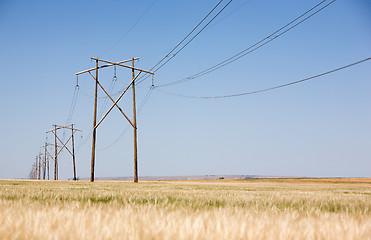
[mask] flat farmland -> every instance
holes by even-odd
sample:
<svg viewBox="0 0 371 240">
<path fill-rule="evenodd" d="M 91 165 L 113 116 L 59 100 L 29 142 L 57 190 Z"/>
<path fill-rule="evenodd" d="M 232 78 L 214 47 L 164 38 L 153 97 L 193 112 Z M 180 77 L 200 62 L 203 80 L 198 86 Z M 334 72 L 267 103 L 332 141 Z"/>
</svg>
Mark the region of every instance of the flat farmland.
<svg viewBox="0 0 371 240">
<path fill-rule="evenodd" d="M 142 181 L 136 184 L 128 181 L 97 181 L 93 183 L 86 181 L 42 181 L 20 180 L 0 180 L 0 239 L 371 239 L 371 178 L 343 178 L 289 179 L 274 179 L 229 180 L 211 181 Z"/>
</svg>

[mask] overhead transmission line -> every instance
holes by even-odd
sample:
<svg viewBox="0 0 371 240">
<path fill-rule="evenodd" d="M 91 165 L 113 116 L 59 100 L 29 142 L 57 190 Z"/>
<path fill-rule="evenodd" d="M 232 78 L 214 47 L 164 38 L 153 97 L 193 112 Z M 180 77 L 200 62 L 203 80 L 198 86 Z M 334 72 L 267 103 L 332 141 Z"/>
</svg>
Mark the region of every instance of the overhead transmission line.
<svg viewBox="0 0 371 240">
<path fill-rule="evenodd" d="M 220 0 L 217 4 L 187 35 L 167 54 L 157 63 L 149 70 L 155 72 L 156 72 L 166 64 L 173 58 L 181 51 L 200 34 L 218 15 L 233 1 L 231 0 L 210 20 L 200 31 L 199 31 L 184 45 L 175 53 L 176 54 L 171 55 L 196 29 L 207 19 L 207 18 L 220 4 L 224 0 Z M 139 108 L 138 117 L 148 100 L 152 93 L 154 89 L 153 80 L 152 81 L 152 85 Z M 103 148 L 99 149 L 99 151 L 101 151 L 109 148 L 119 141 L 120 138 L 127 132 L 128 128 L 128 127 L 124 129 L 124 130 L 116 140 L 115 140 L 109 145 Z M 137 84 L 139 84 L 148 78 L 148 75 L 143 77 L 143 79 L 139 80 Z M 166 59 L 167 59 L 163 64 L 162 62 Z M 160 64 L 162 64 L 158 67 L 156 67 Z"/>
<path fill-rule="evenodd" d="M 231 11 L 227 14 L 219 19 L 219 20 L 208 26 L 205 30 L 206 30 L 216 25 L 221 22 L 227 18 L 231 15 L 233 14 L 249 3 L 252 0 L 248 0 L 244 2 Z"/>
<path fill-rule="evenodd" d="M 101 56 L 105 54 L 111 50 L 114 47 L 122 41 L 136 26 L 149 11 L 153 6 L 156 2 L 158 0 L 154 0 L 150 5 L 143 13 L 133 24 L 119 39 L 110 46 L 102 53 L 99 55 Z"/>
<path fill-rule="evenodd" d="M 211 14 L 224 0 L 220 0 L 213 8 L 184 38 L 167 54 L 148 71 L 151 71 L 156 72 L 166 64 L 173 58 L 181 51 L 192 41 L 222 12 L 233 0 L 230 0 L 212 19 L 200 30 L 179 50 L 175 53 L 176 54 L 171 55 L 183 42 L 187 40 L 187 39 Z M 144 107 L 144 106 L 147 102 L 153 91 L 154 87 L 152 86 L 146 96 L 144 100 L 139 108 L 139 113 Z M 144 75 L 141 77 L 139 77 L 137 81 L 138 81 L 137 85 L 142 82 L 150 76 L 148 75 Z M 100 150 L 103 150 L 111 146 L 118 141 L 118 139 L 122 137 L 126 131 L 125 129 L 122 134 L 111 144 L 109 146 L 102 149 Z M 87 142 L 87 140 L 85 140 L 76 148 L 79 149 L 79 147 Z M 120 93 L 123 90 L 121 90 L 117 92 L 112 94 L 112 96 Z M 160 65 L 167 58 L 169 58 L 166 62 Z M 158 65 L 161 66 L 157 67 Z"/>
<path fill-rule="evenodd" d="M 79 91 L 78 76 L 76 79 L 76 83 L 72 98 L 72 99 L 68 116 L 65 125 L 69 125 L 71 123 L 74 112 L 76 105 L 77 100 L 79 95 Z M 64 142 L 66 135 L 66 129 L 63 129 L 62 135 L 62 139 Z"/>
<path fill-rule="evenodd" d="M 273 90 L 289 86 L 300 83 L 317 78 L 336 72 L 342 70 L 346 69 L 365 62 L 371 60 L 371 56 L 362 60 L 343 66 L 326 72 L 309 77 L 296 81 L 290 82 L 285 84 L 274 86 L 272 87 L 259 90 L 240 93 L 226 95 L 212 96 L 191 96 L 178 94 L 162 90 L 158 90 L 161 92 L 174 96 L 186 98 L 208 99 L 226 98 L 237 97 L 247 95 L 255 94 Z"/>
<path fill-rule="evenodd" d="M 187 35 L 167 54 L 149 70 L 155 72 L 156 72 L 169 62 L 171 60 L 181 51 L 199 35 L 210 23 L 214 21 L 214 20 L 219 14 L 225 10 L 225 8 L 234 0 L 230 0 L 213 18 L 187 42 L 177 51 L 173 54 L 173 53 L 183 42 L 187 40 L 196 29 L 209 17 L 212 13 L 223 1 L 224 0 L 220 0 L 214 7 Z M 136 84 L 139 84 L 149 77 L 149 75 L 143 75 L 142 79 L 138 79 L 138 83 Z"/>
<path fill-rule="evenodd" d="M 73 95 L 71 104 L 69 112 L 66 123 L 66 125 L 69 125 L 72 119 L 74 112 L 74 111 L 76 104 L 79 92 L 78 76 L 76 79 L 76 83 Z"/>
<path fill-rule="evenodd" d="M 197 78 L 212 72 L 225 66 L 251 53 L 255 51 L 276 39 L 299 25 L 318 13 L 336 1 L 337 0 L 333 0 L 324 6 L 322 5 L 328 0 L 324 0 L 319 3 L 287 24 L 277 30 L 254 44 L 243 50 L 231 57 L 219 63 L 200 72 L 179 80 L 165 84 L 159 85 L 155 87 L 164 87 L 178 84 L 186 82 Z M 321 5 L 322 7 L 315 11 Z"/>
<path fill-rule="evenodd" d="M 171 49 L 169 53 L 168 53 L 148 71 L 151 71 L 156 72 L 171 60 L 190 43 L 212 22 L 213 22 L 216 17 L 233 1 L 231 0 L 212 18 L 212 19 L 187 42 L 177 51 L 176 51 L 174 55 L 173 53 L 183 42 L 187 40 L 187 39 L 212 13 L 223 1 L 224 0 L 220 0 L 206 16 L 187 34 L 176 46 Z M 152 93 L 154 88 L 153 83 L 150 89 L 147 93 L 142 103 L 139 108 L 138 115 L 139 115 L 142 110 L 147 102 Z M 103 148 L 99 149 L 99 151 L 101 151 L 109 148 L 119 141 L 119 139 L 127 132 L 128 128 L 127 126 L 119 136 L 118 138 L 114 140 L 111 144 Z M 149 76 L 144 75 L 141 80 L 139 77 L 137 85 L 138 84 L 139 84 L 148 78 Z"/>
<path fill-rule="evenodd" d="M 168 53 L 149 70 L 149 71 L 156 72 L 166 64 L 172 59 L 181 51 L 192 41 L 208 26 L 233 0 L 230 0 L 213 18 L 200 30 L 179 50 L 174 54 L 173 53 L 183 42 L 187 40 L 188 36 L 189 38 L 193 32 L 197 30 L 197 29 L 212 13 L 224 0 L 220 0 L 206 16 L 188 33 L 176 46 L 171 49 L 169 53 Z M 135 81 L 137 81 L 137 85 L 141 83 L 149 77 L 148 73 L 143 73 L 145 74 L 141 76 Z M 122 89 L 112 94 L 112 96 L 119 94 L 124 90 Z M 102 98 L 106 98 L 108 97 L 104 97 Z M 159 64 L 164 63 L 161 65 Z M 159 67 L 157 66 L 160 65 Z"/>
<path fill-rule="evenodd" d="M 149 11 L 157 1 L 158 0 L 154 0 L 150 5 L 130 28 L 115 42 L 110 46 L 102 53 L 99 55 L 102 55 L 108 52 L 120 42 L 121 42 L 124 37 L 135 28 L 135 27 Z M 77 76 L 75 89 L 73 95 L 71 104 L 68 116 L 67 118 L 66 125 L 70 124 L 71 121 L 73 116 L 76 105 L 77 100 L 79 93 L 80 88 L 79 87 L 78 80 L 78 76 Z M 116 70 L 115 68 L 115 72 L 113 81 L 112 81 L 109 89 L 112 91 L 116 82 L 117 77 L 116 76 Z M 88 139 L 88 137 L 77 147 L 78 148 L 85 143 Z M 107 101 L 107 97 L 105 97 L 106 99 L 103 106 L 106 107 Z M 65 136 L 65 132 L 63 132 L 63 140 Z M 101 110 L 100 115 L 103 114 Z"/>
<path fill-rule="evenodd" d="M 125 38 L 128 33 L 132 31 L 135 27 L 149 11 L 157 1 L 158 0 L 154 0 L 151 4 L 137 20 L 117 41 L 110 46 L 102 53 L 99 55 L 103 55 L 109 51 Z M 117 81 L 116 70 L 116 66 L 115 66 L 113 79 L 109 88 L 109 92 L 112 92 Z M 79 150 L 81 146 L 85 144 L 89 139 L 89 138 L 92 134 L 92 131 L 88 131 L 90 132 L 88 136 L 77 146 L 77 151 Z M 101 116 L 103 112 L 103 108 L 106 108 L 108 99 L 108 97 L 99 97 L 99 99 L 105 99 L 102 110 L 100 111 L 99 115 Z M 74 97 L 71 105 L 71 109 L 74 109 L 76 104 L 77 96 L 75 97 Z M 71 119 L 73 114 L 73 110 L 71 111 L 70 109 L 70 113 L 68 117 L 68 123 Z M 111 96 L 118 94 L 116 93 L 110 95 L 113 95 Z M 118 93 L 122 92 L 122 90 L 121 89 Z M 83 95 L 88 95 L 86 94 L 85 94 Z M 74 95 L 75 96 L 75 92 Z"/>
<path fill-rule="evenodd" d="M 224 0 L 220 0 L 217 4 L 192 30 L 190 33 L 188 33 L 186 37 L 181 40 L 174 48 L 157 63 L 152 67 L 150 71 L 156 72 L 166 64 L 173 58 L 181 51 L 191 42 L 217 17 L 232 1 L 232 0 L 229 1 L 213 18 L 184 45 L 175 53 L 176 54 L 171 55 L 196 29 L 207 19 L 207 18 L 220 4 Z M 139 108 L 138 115 L 139 116 L 151 95 L 155 87 L 154 88 L 153 82 L 153 78 L 152 80 L 152 85 Z M 116 139 L 109 145 L 103 148 L 99 149 L 99 151 L 101 151 L 107 149 L 111 147 L 116 143 L 117 143 L 122 136 L 124 136 L 128 129 L 128 127 L 126 127 L 117 139 Z M 143 79 L 139 80 L 137 84 L 139 84 L 148 78 L 148 76 L 144 76 Z M 168 58 L 163 64 L 162 62 L 167 58 Z M 162 64 L 158 67 L 156 67 L 160 64 Z M 241 5 L 239 8 L 242 7 Z"/>
<path fill-rule="evenodd" d="M 169 53 L 164 56 L 161 60 L 152 67 L 150 71 L 154 70 L 156 67 L 172 54 L 172 52 L 174 52 L 188 37 L 201 25 L 214 10 L 221 4 L 223 0 L 220 0 L 217 4 L 195 27 L 174 47 L 173 47 Z"/>
<path fill-rule="evenodd" d="M 231 0 L 213 17 L 200 31 L 199 31 L 184 45 L 174 54 L 170 56 L 169 55 L 169 54 L 158 63 L 158 64 L 164 60 L 167 56 L 167 60 L 154 70 L 154 71 L 158 71 L 160 69 L 172 59 L 181 51 L 191 42 L 209 25 L 228 5 L 233 1 Z M 178 44 L 172 51 L 176 49 L 180 44 Z M 186 38 L 190 35 L 189 33 Z M 218 4 L 222 1 L 224 0 L 221 0 Z M 206 17 L 207 17 L 210 15 L 208 14 Z M 213 11 L 217 6 L 212 10 Z M 195 27 L 197 28 L 199 25 Z M 202 23 L 201 21 L 200 25 Z M 181 44 L 183 41 L 182 39 L 182 41 Z"/>
</svg>

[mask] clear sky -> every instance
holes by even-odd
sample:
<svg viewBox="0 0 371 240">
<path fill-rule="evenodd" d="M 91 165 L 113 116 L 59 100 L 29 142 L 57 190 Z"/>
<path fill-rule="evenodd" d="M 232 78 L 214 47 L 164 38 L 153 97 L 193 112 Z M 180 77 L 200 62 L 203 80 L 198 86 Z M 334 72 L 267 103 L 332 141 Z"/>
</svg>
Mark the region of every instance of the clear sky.
<svg viewBox="0 0 371 240">
<path fill-rule="evenodd" d="M 367 58 L 371 56 L 371 2 L 367 0 L 338 0 L 308 20 L 263 47 L 216 71 L 185 83 L 154 89 L 138 117 L 138 148 L 139 176 L 219 174 L 294 176 L 371 176 L 371 61 L 299 84 L 261 93 L 232 98 L 206 99 L 176 97 L 165 92 L 191 96 L 217 96 L 258 90 L 313 76 Z M 111 0 L 104 1 L 88 0 L 82 1 L 0 0 L 0 112 L 1 137 L 0 178 L 23 178 L 28 176 L 35 158 L 45 143 L 46 131 L 52 129 L 53 124 L 63 125 L 67 122 L 76 83 L 75 73 L 96 66 L 93 57 L 116 61 L 139 57 L 138 67 L 149 70 L 192 30 L 219 1 L 196 0 L 180 1 L 156 0 L 127 1 Z M 219 16 L 184 49 L 155 74 L 154 85 L 166 84 L 193 75 L 230 57 L 266 37 L 320 2 L 312 0 L 302 1 L 289 0 L 281 1 L 233 0 Z M 96 177 L 133 176 L 133 132 L 128 123 L 115 108 L 97 131 Z M 79 77 L 79 92 L 71 122 L 85 132 L 77 137 L 77 172 L 79 177 L 89 177 L 90 168 L 93 109 L 94 80 L 86 74 Z M 72 160 L 65 150 L 60 157 L 60 179 L 72 178 Z M 112 92 L 117 92 L 130 82 L 131 70 L 119 68 Z M 137 86 L 137 108 L 141 105 L 151 85 L 150 77 Z M 108 90 L 113 78 L 113 67 L 100 70 L 100 81 Z M 132 118 L 131 92 L 119 102 L 126 113 Z M 99 98 L 98 112 L 104 109 L 105 99 Z M 53 142 L 53 135 L 48 135 L 47 141 Z M 224 0 L 216 10 L 228 3 Z M 105 97 L 101 90 L 98 96 Z"/>
</svg>

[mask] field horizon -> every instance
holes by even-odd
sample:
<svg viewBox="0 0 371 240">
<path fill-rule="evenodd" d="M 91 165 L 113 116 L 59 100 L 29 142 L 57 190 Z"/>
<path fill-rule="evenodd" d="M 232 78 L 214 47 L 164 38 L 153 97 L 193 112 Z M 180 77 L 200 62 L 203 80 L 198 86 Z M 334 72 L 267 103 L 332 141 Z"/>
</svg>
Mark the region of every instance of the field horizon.
<svg viewBox="0 0 371 240">
<path fill-rule="evenodd" d="M 326 184 L 324 183 L 333 184 L 354 184 L 371 185 L 371 177 L 294 177 L 272 176 L 246 175 L 192 175 L 188 176 L 144 176 L 139 178 L 139 181 L 144 182 L 155 182 L 159 181 L 166 182 L 211 182 L 230 183 L 234 182 L 239 183 L 257 183 L 261 182 L 272 183 L 287 183 L 310 184 Z M 95 178 L 94 182 L 107 182 L 111 181 L 116 182 L 132 182 L 134 177 L 99 177 Z M 0 181 L 15 181 L 19 180 L 26 181 L 53 181 L 55 180 L 31 179 L 25 179 L 0 179 Z M 76 182 L 90 182 L 90 178 L 79 178 Z M 72 179 L 67 179 L 63 180 L 59 180 L 56 182 L 68 181 L 74 182 Z"/>
<path fill-rule="evenodd" d="M 157 181 L 161 180 L 166 181 L 170 181 L 175 180 L 184 181 L 195 180 L 193 181 L 216 180 L 244 180 L 275 179 L 305 179 L 309 180 L 314 179 L 312 180 L 318 179 L 316 180 L 323 179 L 352 179 L 356 180 L 359 179 L 363 179 L 367 181 L 371 181 L 371 177 L 348 177 L 336 176 L 332 177 L 324 176 L 284 176 L 262 175 L 255 175 L 235 174 L 231 175 L 225 174 L 227 175 L 219 174 L 208 174 L 206 175 L 185 175 L 163 176 L 139 176 L 139 180 L 146 181 Z M 96 177 L 94 181 L 128 181 L 133 180 L 133 176 L 118 176 L 114 177 Z M 86 181 L 86 180 L 90 181 L 90 178 L 86 177 L 82 178 L 77 179 L 81 181 Z M 72 178 L 62 179 L 65 180 L 72 180 Z M 21 178 L 21 180 L 25 180 L 29 178 Z M 16 178 L 12 180 L 17 180 Z"/>
</svg>

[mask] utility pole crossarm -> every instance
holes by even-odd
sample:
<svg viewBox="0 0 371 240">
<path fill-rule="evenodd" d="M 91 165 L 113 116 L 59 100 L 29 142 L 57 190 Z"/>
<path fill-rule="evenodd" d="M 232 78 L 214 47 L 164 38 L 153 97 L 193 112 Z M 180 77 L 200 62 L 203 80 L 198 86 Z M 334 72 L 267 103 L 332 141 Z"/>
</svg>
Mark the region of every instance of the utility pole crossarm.
<svg viewBox="0 0 371 240">
<path fill-rule="evenodd" d="M 143 72 L 154 75 L 154 73 L 152 72 L 137 68 L 125 65 L 123 65 L 120 63 L 116 63 L 109 61 L 96 58 L 94 58 L 92 57 L 91 59 L 104 62 L 109 63 L 113 65 L 116 65 L 124 67 L 131 69 L 137 70 L 138 71 Z M 130 61 L 132 61 L 131 59 Z"/>
<path fill-rule="evenodd" d="M 79 75 L 84 73 L 93 71 L 97 69 L 97 68 L 90 68 L 92 69 L 88 69 L 77 73 L 74 75 Z M 106 65 L 105 65 L 98 67 L 98 69 L 109 67 L 115 65 L 113 64 L 108 64 Z M 132 59 L 128 60 L 117 62 L 121 64 L 122 63 L 124 63 L 132 61 Z M 135 58 L 134 60 L 139 60 L 139 58 Z"/>
<path fill-rule="evenodd" d="M 67 129 L 74 130 L 82 132 L 83 131 L 72 127 L 73 124 L 69 125 L 63 126 L 58 125 L 54 125 L 57 126 L 57 130 L 60 129 L 64 128 Z M 51 131 L 53 131 L 52 129 Z"/>
<path fill-rule="evenodd" d="M 70 127 L 71 126 L 60 126 L 58 127 L 63 128 L 73 130 L 82 132 L 82 130 Z M 58 126 L 58 125 L 57 124 L 57 126 Z"/>
<path fill-rule="evenodd" d="M 46 133 L 55 132 L 53 131 L 57 130 L 62 128 L 57 128 L 52 130 L 46 131 Z"/>
<path fill-rule="evenodd" d="M 55 144 L 49 143 L 46 144 L 48 145 L 55 146 Z M 62 147 L 59 145 L 57 145 L 57 147 Z"/>
</svg>

